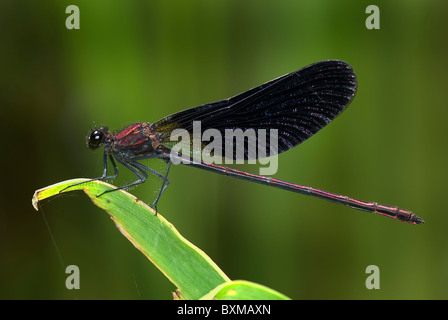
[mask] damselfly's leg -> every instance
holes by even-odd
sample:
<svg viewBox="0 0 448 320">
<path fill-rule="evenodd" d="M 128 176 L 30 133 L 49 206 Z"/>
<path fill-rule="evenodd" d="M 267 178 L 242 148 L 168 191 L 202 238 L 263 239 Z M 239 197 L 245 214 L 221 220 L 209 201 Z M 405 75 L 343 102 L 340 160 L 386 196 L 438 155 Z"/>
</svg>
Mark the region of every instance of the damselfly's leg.
<svg viewBox="0 0 448 320">
<path fill-rule="evenodd" d="M 152 206 L 155 210 L 157 216 L 157 203 L 161 195 L 166 188 L 169 183 L 169 181 L 166 177 L 168 173 L 168 169 L 164 176 L 156 171 L 132 159 L 121 159 L 120 157 L 116 157 L 117 161 L 136 175 L 139 179 L 132 183 L 113 189 L 107 190 L 96 196 L 99 197 L 107 193 L 119 190 L 125 190 L 131 187 L 141 184 L 145 182 L 148 176 L 148 172 L 153 174 L 163 180 L 162 188 L 158 196 Z"/>
<path fill-rule="evenodd" d="M 107 190 L 96 196 L 99 197 L 107 193 L 119 190 L 125 190 L 136 185 L 142 184 L 146 181 L 148 174 L 143 170 L 135 166 L 135 162 L 122 160 L 118 156 L 116 160 L 136 175 L 139 179 L 130 184 L 119 187 L 118 187 L 114 189 Z"/>
<path fill-rule="evenodd" d="M 63 192 L 65 190 L 74 186 L 100 180 L 100 181 L 117 178 L 118 174 L 118 169 L 115 163 L 113 156 L 105 151 L 103 155 L 103 164 L 104 168 L 103 171 L 103 175 L 100 177 L 91 179 L 86 181 L 73 184 L 59 191 L 59 193 Z M 107 175 L 107 158 L 108 156 L 112 164 L 114 171 L 114 175 L 108 176 Z"/>
<path fill-rule="evenodd" d="M 159 173 L 148 167 L 142 164 L 134 161 L 132 162 L 134 166 L 139 168 L 139 169 L 148 171 L 148 172 L 152 173 L 163 180 L 162 186 L 157 197 L 153 203 L 151 207 L 155 209 L 157 215 L 157 204 L 161 196 L 170 183 L 170 181 L 167 177 L 170 169 L 171 163 L 171 161 L 168 162 L 168 166 L 165 175 L 163 176 Z"/>
<path fill-rule="evenodd" d="M 170 183 L 170 181 L 167 177 L 172 163 L 170 160 L 168 163 L 168 166 L 165 175 L 163 179 L 163 183 L 158 195 L 156 199 L 153 204 L 153 206 L 157 213 L 157 204 L 161 196 Z"/>
<path fill-rule="evenodd" d="M 165 176 L 156 171 L 136 161 L 151 158 L 166 158 L 166 155 L 162 154 L 158 155 L 134 157 L 126 158 L 117 153 L 109 154 L 109 157 L 112 163 L 114 170 L 114 176 L 107 176 L 107 152 L 105 152 L 103 157 L 104 163 L 104 167 L 103 176 L 98 178 L 92 179 L 85 182 L 74 184 L 66 188 L 71 187 L 75 185 L 97 180 L 103 180 L 111 178 L 115 178 L 118 174 L 118 170 L 114 160 L 113 154 L 116 160 L 125 167 L 135 174 L 138 178 L 138 180 L 126 185 L 112 189 L 107 190 L 96 196 L 100 197 L 105 194 L 111 192 L 119 190 L 125 190 L 137 185 L 144 183 L 148 177 L 148 173 L 152 173 L 163 181 L 162 186 L 156 199 L 151 206 L 155 209 L 157 215 L 157 204 L 161 196 L 170 183 L 169 179 L 167 178 L 169 170 L 172 162 L 168 160 L 168 167 L 166 171 Z M 164 159 L 165 161 L 168 159 Z"/>
</svg>

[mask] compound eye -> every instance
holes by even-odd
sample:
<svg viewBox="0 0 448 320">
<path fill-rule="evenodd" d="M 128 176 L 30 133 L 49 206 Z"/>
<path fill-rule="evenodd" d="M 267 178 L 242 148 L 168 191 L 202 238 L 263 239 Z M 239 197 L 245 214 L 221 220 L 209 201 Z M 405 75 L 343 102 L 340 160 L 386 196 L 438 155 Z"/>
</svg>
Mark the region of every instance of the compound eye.
<svg viewBox="0 0 448 320">
<path fill-rule="evenodd" d="M 88 147 L 91 149 L 95 149 L 99 147 L 103 142 L 105 137 L 104 133 L 100 130 L 94 130 L 91 134 L 88 140 Z"/>
</svg>

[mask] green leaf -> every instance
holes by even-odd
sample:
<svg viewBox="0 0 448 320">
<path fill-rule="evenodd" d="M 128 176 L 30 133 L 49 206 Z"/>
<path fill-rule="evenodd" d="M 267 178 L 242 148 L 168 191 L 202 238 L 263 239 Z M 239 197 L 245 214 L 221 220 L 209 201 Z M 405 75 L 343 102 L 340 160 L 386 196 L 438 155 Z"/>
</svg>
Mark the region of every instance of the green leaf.
<svg viewBox="0 0 448 320">
<path fill-rule="evenodd" d="M 235 281 L 227 282 L 220 285 L 204 296 L 200 299 L 212 300 L 210 299 L 223 300 L 289 300 L 289 298 L 282 294 L 276 291 L 262 285 L 247 281 L 241 280 L 237 280 Z"/>
<path fill-rule="evenodd" d="M 101 193 L 115 187 L 102 181 L 91 181 L 87 183 L 77 185 L 63 191 L 83 190 L 97 206 L 107 211 L 117 227 L 134 245 L 140 251 L 178 288 L 180 295 L 187 299 L 198 299 L 220 285 L 231 281 L 206 254 L 187 240 L 159 213 L 156 216 L 154 210 L 127 192 L 122 190 L 108 193 L 98 197 Z M 32 201 L 34 208 L 38 211 L 38 202 L 42 200 L 58 194 L 65 188 L 73 184 L 90 180 L 84 179 L 73 179 L 52 185 L 36 191 Z"/>
</svg>

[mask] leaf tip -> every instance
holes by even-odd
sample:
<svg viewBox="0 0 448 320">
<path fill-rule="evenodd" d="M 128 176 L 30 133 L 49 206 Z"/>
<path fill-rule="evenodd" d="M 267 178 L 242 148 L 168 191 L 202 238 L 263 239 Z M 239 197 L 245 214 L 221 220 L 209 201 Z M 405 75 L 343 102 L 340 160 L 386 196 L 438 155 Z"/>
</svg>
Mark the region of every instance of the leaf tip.
<svg viewBox="0 0 448 320">
<path fill-rule="evenodd" d="M 39 190 L 36 190 L 32 198 L 32 204 L 35 210 L 38 211 L 39 211 L 38 202 L 39 204 Z"/>
</svg>

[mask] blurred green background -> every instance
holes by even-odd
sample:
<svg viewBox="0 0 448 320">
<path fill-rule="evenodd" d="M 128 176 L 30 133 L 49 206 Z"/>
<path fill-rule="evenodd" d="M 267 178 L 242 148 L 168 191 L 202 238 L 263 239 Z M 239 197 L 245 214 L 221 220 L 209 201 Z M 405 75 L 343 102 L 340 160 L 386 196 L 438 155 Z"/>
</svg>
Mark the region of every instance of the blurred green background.
<svg viewBox="0 0 448 320">
<path fill-rule="evenodd" d="M 416 226 L 296 194 L 238 180 L 187 167 L 173 167 L 170 173 L 171 184 L 159 204 L 159 210 L 190 241 L 205 251 L 231 279 L 244 279 L 266 285 L 294 299 L 448 299 L 448 216 L 444 203 L 447 179 L 447 55 L 448 1 L 330 1 L 237 0 L 149 1 L 0 1 L 0 113 L 1 117 L 0 264 L 0 299 L 171 299 L 174 287 L 115 227 L 112 221 L 82 193 L 70 193 L 45 202 L 39 214 L 30 206 L 34 190 L 70 178 L 101 176 L 103 153 L 87 150 L 84 138 L 94 124 L 119 129 L 134 122 L 153 121 L 186 108 L 226 98 L 324 58 L 349 61 L 358 75 L 359 89 L 352 105 L 321 133 L 280 157 L 276 178 L 358 198 L 408 208 L 424 219 L 427 224 Z M 72 264 L 81 268 L 81 290 L 70 291 L 65 288 L 65 266 Z M 372 3 L 380 7 L 380 30 L 367 30 L 365 8 Z M 80 10 L 80 30 L 66 30 L 66 6 L 76 4 Z M 377 265 L 380 270 L 380 290 L 366 290 L 366 266 Z M 153 197 L 150 184 L 130 191 L 144 201 Z M 121 183 L 134 178 L 122 169 Z M 245 169 L 258 173 L 257 167 L 249 166 Z M 47 230 L 43 213 L 52 231 Z"/>
</svg>

